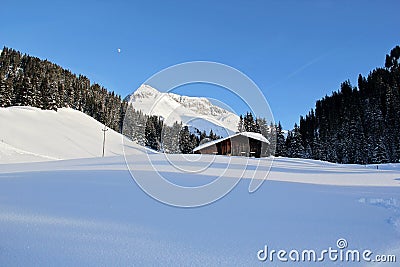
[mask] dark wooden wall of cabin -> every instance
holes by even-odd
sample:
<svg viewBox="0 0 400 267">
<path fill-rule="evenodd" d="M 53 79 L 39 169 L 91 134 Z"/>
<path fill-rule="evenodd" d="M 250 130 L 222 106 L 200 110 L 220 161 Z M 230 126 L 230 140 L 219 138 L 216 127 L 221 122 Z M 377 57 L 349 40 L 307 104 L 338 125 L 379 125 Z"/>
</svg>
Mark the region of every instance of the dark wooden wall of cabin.
<svg viewBox="0 0 400 267">
<path fill-rule="evenodd" d="M 236 137 L 229 139 L 224 140 L 212 146 L 201 149 L 198 153 L 207 154 L 230 155 L 235 156 L 253 156 L 257 158 L 261 158 L 262 143 L 261 141 L 250 138 L 243 136 L 236 136 Z"/>
</svg>

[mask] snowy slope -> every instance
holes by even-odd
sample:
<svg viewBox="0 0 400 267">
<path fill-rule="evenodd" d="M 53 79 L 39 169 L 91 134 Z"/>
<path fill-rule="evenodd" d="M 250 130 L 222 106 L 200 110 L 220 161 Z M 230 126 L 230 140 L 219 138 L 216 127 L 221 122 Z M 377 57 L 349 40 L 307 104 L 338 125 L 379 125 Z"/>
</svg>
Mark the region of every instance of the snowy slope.
<svg viewBox="0 0 400 267">
<path fill-rule="evenodd" d="M 330 261 L 327 256 L 324 262 L 281 262 L 276 259 L 262 263 L 257 258 L 257 252 L 267 246 L 271 250 L 312 249 L 318 251 L 331 248 L 337 249 L 337 239 L 346 238 L 349 249 L 370 250 L 375 254 L 396 255 L 399 262 L 400 254 L 400 164 L 386 165 L 384 170 L 377 170 L 370 166 L 345 166 L 309 160 L 278 158 L 274 160 L 271 175 L 258 191 L 249 195 L 248 190 L 249 179 L 244 179 L 227 196 L 212 204 L 200 208 L 184 209 L 165 205 L 147 196 L 132 180 L 122 157 L 88 159 L 3 165 L 0 171 L 0 266 L 347 266 L 348 262 Z M 182 173 L 165 163 L 162 154 L 149 155 L 154 164 L 166 169 L 161 173 L 173 179 L 195 184 L 210 180 L 213 173 L 225 168 L 228 161 L 227 157 L 216 157 L 207 175 Z M 148 176 L 153 170 L 146 162 L 147 155 L 136 154 L 131 159 L 144 176 Z M 379 265 L 373 262 L 360 261 L 349 266 L 398 266 L 398 262 Z M 248 166 L 250 170 L 259 163 L 263 164 L 267 159 L 251 159 Z M 194 163 L 198 164 L 208 161 L 213 156 L 205 156 Z M 193 165 L 193 161 L 187 161 L 184 165 L 189 168 Z M 242 164 L 247 164 L 247 160 L 243 157 Z"/>
<path fill-rule="evenodd" d="M 0 123 L 1 127 L 0 136 L 0 163 L 40 161 L 63 159 L 94 157 L 102 156 L 102 149 L 103 135 L 102 130 L 104 126 L 96 120 L 85 114 L 75 110 L 64 108 L 58 110 L 57 112 L 29 107 L 10 107 L 8 108 L 0 108 Z M 122 142 L 122 135 L 110 129 L 106 133 L 106 143 L 105 156 L 123 155 Z"/>
<path fill-rule="evenodd" d="M 165 119 L 165 123 L 171 125 L 176 121 L 181 121 L 185 124 L 201 130 L 206 130 L 207 134 L 211 129 L 219 135 L 226 136 L 235 132 L 236 132 L 239 119 L 237 115 L 224 109 L 214 105 L 206 98 L 202 97 L 193 97 L 183 96 L 172 93 L 162 93 L 148 85 L 141 85 L 134 93 L 128 97 L 129 102 L 131 103 L 136 110 L 140 110 L 146 114 L 161 116 Z"/>
</svg>

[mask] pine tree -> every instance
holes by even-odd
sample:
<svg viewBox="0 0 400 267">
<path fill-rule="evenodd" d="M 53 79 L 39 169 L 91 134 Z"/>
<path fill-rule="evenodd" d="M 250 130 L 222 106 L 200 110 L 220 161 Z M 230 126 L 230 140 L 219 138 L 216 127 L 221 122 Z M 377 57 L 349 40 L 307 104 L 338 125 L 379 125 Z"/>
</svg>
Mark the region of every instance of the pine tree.
<svg viewBox="0 0 400 267">
<path fill-rule="evenodd" d="M 275 156 L 285 156 L 286 154 L 285 142 L 286 143 L 285 137 L 283 133 L 282 127 L 280 121 L 276 129 L 276 147 Z"/>
<path fill-rule="evenodd" d="M 306 148 L 305 146 L 303 157 L 308 159 L 312 159 L 313 157 L 313 153 L 311 147 L 311 145 L 307 143 Z"/>
<path fill-rule="evenodd" d="M 6 83 L 2 78 L 0 81 L 0 107 L 6 107 L 10 106 L 11 102 L 9 88 L 6 87 Z"/>
<path fill-rule="evenodd" d="M 199 145 L 200 141 L 198 137 L 194 134 L 191 134 L 190 137 L 190 141 L 189 145 L 190 153 L 192 153 L 193 149 L 197 147 Z"/>
<path fill-rule="evenodd" d="M 181 153 L 186 154 L 188 154 L 192 152 L 193 148 L 193 141 L 190 134 L 188 126 L 184 126 L 179 135 L 179 146 Z"/>
<path fill-rule="evenodd" d="M 24 77 L 22 81 L 22 86 L 23 86 L 26 93 L 26 97 L 24 101 L 25 102 L 24 104 L 25 106 L 29 106 L 36 107 L 37 105 L 36 92 L 35 94 L 34 89 L 30 81 L 30 78 L 28 77 Z"/>
<path fill-rule="evenodd" d="M 157 119 L 157 117 L 155 116 L 150 116 L 152 117 L 148 117 L 145 128 L 145 144 L 146 146 L 155 150 L 159 150 L 160 148 L 159 139 L 158 141 L 157 135 L 157 131 L 156 127 L 155 122 Z"/>
<path fill-rule="evenodd" d="M 148 117 L 144 115 L 141 111 L 134 111 L 132 114 L 132 140 L 136 142 L 136 143 L 140 145 L 145 146 L 146 140 L 145 133 L 146 123 L 148 119 Z"/>
<path fill-rule="evenodd" d="M 292 131 L 288 131 L 287 136 L 285 140 L 285 150 L 284 148 L 285 153 L 284 156 L 287 157 L 293 157 L 294 153 L 293 152 L 293 133 Z"/>
<path fill-rule="evenodd" d="M 44 81 L 43 79 L 41 86 L 40 85 L 40 90 L 42 94 L 42 101 L 41 105 L 43 108 L 44 109 L 49 110 L 53 110 L 57 111 L 57 109 L 55 89 L 53 85 L 52 86 L 46 78 Z"/>
<path fill-rule="evenodd" d="M 260 120 L 256 119 L 253 124 L 253 128 L 252 131 L 257 133 L 261 133 L 261 129 L 260 126 L 259 121 Z"/>
<path fill-rule="evenodd" d="M 182 124 L 177 122 L 173 122 L 175 123 L 171 126 L 164 126 L 162 136 L 162 141 L 164 149 L 164 152 L 167 153 L 176 154 L 181 152 L 179 146 L 180 134 L 182 130 Z"/>
<path fill-rule="evenodd" d="M 258 118 L 257 121 L 259 132 L 260 133 L 265 137 L 268 139 L 270 136 L 270 129 L 272 129 L 274 125 L 273 126 L 272 121 L 269 127 L 265 118 Z"/>
<path fill-rule="evenodd" d="M 290 141 L 289 145 L 290 157 L 299 158 L 303 158 L 305 157 L 305 153 L 304 148 L 302 144 L 302 140 L 300 130 L 296 123 L 292 132 L 291 131 Z"/>
<path fill-rule="evenodd" d="M 385 145 L 382 139 L 383 138 L 379 138 L 378 142 L 375 147 L 374 149 L 373 156 L 373 163 L 379 163 L 377 164 L 383 163 L 387 163 L 388 161 L 388 157 Z"/>
<path fill-rule="evenodd" d="M 220 138 L 212 131 L 212 130 L 211 128 L 208 136 L 211 140 L 216 140 Z"/>
<path fill-rule="evenodd" d="M 244 127 L 245 131 L 250 132 L 254 132 L 255 130 L 255 124 L 254 119 L 252 113 L 247 112 L 246 116 L 244 118 Z"/>
<path fill-rule="evenodd" d="M 28 89 L 24 84 L 22 79 L 24 78 L 20 77 L 18 78 L 17 78 L 14 84 L 15 84 L 15 94 L 16 92 L 15 101 L 15 105 L 20 106 L 26 106 L 28 102 Z"/>
<path fill-rule="evenodd" d="M 238 126 L 238 132 L 243 132 L 245 131 L 243 117 L 244 116 L 240 115 Z"/>
<path fill-rule="evenodd" d="M 261 154 L 266 156 L 275 155 L 277 143 L 277 126 L 275 125 L 271 122 L 268 128 L 267 123 L 265 119 L 259 119 L 260 125 L 260 130 L 262 135 L 269 141 L 269 145 L 262 143 L 262 150 Z"/>
<path fill-rule="evenodd" d="M 207 135 L 204 129 L 200 134 L 200 141 L 204 140 L 203 139 L 207 138 Z"/>
<path fill-rule="evenodd" d="M 132 140 L 134 140 L 134 132 L 135 122 L 134 118 L 135 114 L 135 110 L 133 108 L 131 104 L 129 104 L 125 112 L 125 116 L 121 117 L 123 118 L 122 123 L 122 129 L 121 133 L 125 136 Z"/>
</svg>

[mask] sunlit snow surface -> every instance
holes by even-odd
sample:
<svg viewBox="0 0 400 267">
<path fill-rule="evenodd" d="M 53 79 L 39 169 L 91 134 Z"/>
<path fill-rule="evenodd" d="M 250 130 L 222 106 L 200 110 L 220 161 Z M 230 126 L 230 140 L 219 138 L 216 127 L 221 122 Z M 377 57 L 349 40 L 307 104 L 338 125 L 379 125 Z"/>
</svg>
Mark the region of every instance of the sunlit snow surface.
<svg viewBox="0 0 400 267">
<path fill-rule="evenodd" d="M 378 171 L 372 166 L 344 166 L 316 161 L 276 158 L 267 181 L 254 193 L 248 194 L 249 179 L 244 179 L 225 197 L 209 205 L 198 208 L 176 208 L 161 203 L 146 195 L 133 180 L 125 164 L 124 157 L 114 157 L 0 165 L 0 266 L 258 266 L 310 266 L 310 263 L 259 262 L 256 253 L 266 245 L 275 250 L 308 249 L 321 250 L 336 246 L 336 239 L 345 238 L 352 249 L 369 249 L 378 254 L 395 254 L 400 261 L 400 165 L 381 165 Z M 171 181 L 188 185 L 197 185 L 210 182 L 213 178 L 212 173 L 218 173 L 218 169 L 226 167 L 227 157 L 217 157 L 207 174 L 183 174 L 168 165 L 161 154 L 150 154 L 150 158 Z M 128 158 L 144 177 L 153 171 L 152 167 L 144 164 L 146 155 L 138 152 Z M 347 263 L 325 261 L 317 266 L 343 266 Z M 256 159 L 250 159 L 248 166 L 249 171 L 258 163 Z M 353 265 L 370 266 L 374 264 L 361 262 Z M 397 266 L 398 263 L 386 263 L 381 266 Z M 261 159 L 262 166 L 271 159 Z M 206 155 L 200 161 L 210 160 Z M 251 176 L 251 170 L 246 175 Z"/>
<path fill-rule="evenodd" d="M 0 108 L 0 164 L 22 162 L 45 161 L 52 160 L 97 157 L 102 156 L 103 133 L 104 125 L 84 113 L 68 108 L 61 108 L 57 111 L 47 110 L 42 110 L 38 108 L 17 106 L 17 107 Z M 121 135 L 109 128 L 106 133 L 106 138 L 105 155 L 110 156 L 123 155 L 123 139 Z M 125 138 L 125 144 L 130 144 Z"/>
</svg>

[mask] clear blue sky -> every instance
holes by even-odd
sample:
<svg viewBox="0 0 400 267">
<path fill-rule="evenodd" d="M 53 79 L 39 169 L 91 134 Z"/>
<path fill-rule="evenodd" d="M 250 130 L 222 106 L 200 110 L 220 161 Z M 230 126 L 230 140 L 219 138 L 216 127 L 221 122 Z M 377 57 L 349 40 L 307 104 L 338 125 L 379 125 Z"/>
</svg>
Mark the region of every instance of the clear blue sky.
<svg viewBox="0 0 400 267">
<path fill-rule="evenodd" d="M 385 56 L 395 45 L 400 44 L 400 22 L 399 17 L 400 1 L 336 1 L 324 0 L 284 1 L 111 1 L 65 1 L 8 1 L 1 4 L 0 21 L 0 44 L 56 63 L 78 74 L 84 74 L 92 80 L 124 96 L 132 92 L 152 75 L 164 68 L 179 63 L 196 60 L 214 61 L 227 64 L 245 73 L 260 87 L 269 102 L 276 120 L 280 120 L 285 128 L 289 128 L 313 107 L 316 100 L 338 89 L 341 82 L 349 78 L 356 85 L 358 73 L 365 75 L 375 67 L 383 66 Z M 121 53 L 116 52 L 121 47 Z"/>
</svg>

